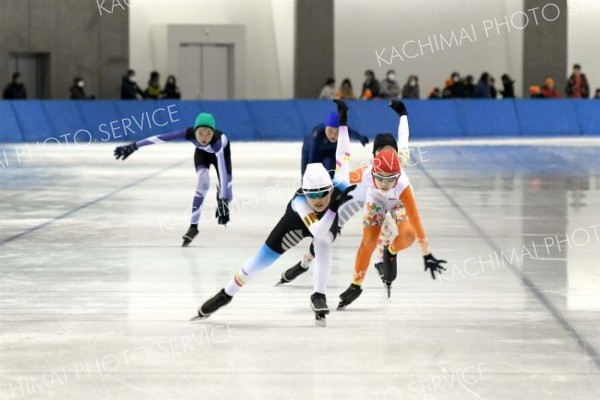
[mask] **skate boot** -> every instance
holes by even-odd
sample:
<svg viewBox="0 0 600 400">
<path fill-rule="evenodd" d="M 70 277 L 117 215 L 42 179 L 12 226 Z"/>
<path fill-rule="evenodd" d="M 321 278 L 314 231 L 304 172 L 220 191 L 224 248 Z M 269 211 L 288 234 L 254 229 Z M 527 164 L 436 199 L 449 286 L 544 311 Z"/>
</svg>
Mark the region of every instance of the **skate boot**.
<svg viewBox="0 0 600 400">
<path fill-rule="evenodd" d="M 199 232 L 196 226 L 190 226 L 187 232 L 183 235 L 182 239 L 183 239 L 182 247 L 188 247 L 189 245 Z"/>
<path fill-rule="evenodd" d="M 308 268 L 303 268 L 301 264 L 303 263 L 300 260 L 297 264 L 283 272 L 280 281 L 275 285 L 278 286 L 290 282 L 297 278 L 300 275 L 308 271 Z"/>
<path fill-rule="evenodd" d="M 343 310 L 355 300 L 359 297 L 362 292 L 362 287 L 353 283 L 339 296 L 341 300 L 338 306 L 337 310 Z"/>
<path fill-rule="evenodd" d="M 311 295 L 311 308 L 315 313 L 315 317 L 316 325 L 324 327 L 326 325 L 325 320 L 325 316 L 330 312 L 326 303 L 326 298 L 325 294 L 316 292 Z"/>
<path fill-rule="evenodd" d="M 208 300 L 201 306 L 198 309 L 198 315 L 190 320 L 195 321 L 207 318 L 222 307 L 230 303 L 233 297 L 225 293 L 224 289 L 221 289 L 218 293 Z"/>
<path fill-rule="evenodd" d="M 385 285 L 383 269 L 383 262 L 378 262 L 374 264 L 374 266 L 378 273 L 380 278 Z"/>
<path fill-rule="evenodd" d="M 397 273 L 397 255 L 391 254 L 389 251 L 389 246 L 385 244 L 383 251 L 383 273 L 382 279 L 385 285 L 386 285 L 388 298 L 390 298 L 391 294 L 391 286 L 392 282 L 396 279 Z"/>
</svg>

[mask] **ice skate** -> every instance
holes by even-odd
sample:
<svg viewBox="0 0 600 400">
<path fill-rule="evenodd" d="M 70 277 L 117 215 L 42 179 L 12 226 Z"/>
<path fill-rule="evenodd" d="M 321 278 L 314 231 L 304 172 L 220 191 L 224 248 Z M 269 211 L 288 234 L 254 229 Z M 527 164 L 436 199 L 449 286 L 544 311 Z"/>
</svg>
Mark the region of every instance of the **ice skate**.
<svg viewBox="0 0 600 400">
<path fill-rule="evenodd" d="M 325 318 L 329 311 L 328 307 L 326 303 L 326 298 L 325 294 L 315 292 L 311 296 L 311 307 L 315 313 L 315 317 L 316 325 L 324 327 L 326 324 Z"/>
<path fill-rule="evenodd" d="M 344 309 L 359 297 L 362 292 L 362 288 L 358 285 L 353 283 L 339 296 L 341 300 L 338 305 L 337 310 L 342 310 Z"/>
<path fill-rule="evenodd" d="M 183 240 L 182 247 L 188 247 L 189 245 L 198 234 L 199 232 L 200 231 L 196 228 L 198 227 L 190 226 L 188 230 L 182 237 Z"/>
<path fill-rule="evenodd" d="M 201 306 L 198 309 L 198 315 L 192 318 L 190 321 L 198 321 L 207 318 L 222 307 L 230 303 L 233 297 L 225 293 L 224 289 L 220 289 L 222 290 L 208 300 Z"/>
<path fill-rule="evenodd" d="M 297 264 L 283 272 L 280 280 L 275 286 L 283 285 L 283 284 L 291 282 L 295 279 L 300 275 L 304 273 L 309 269 L 307 268 L 303 268 L 301 264 L 303 263 L 300 260 Z"/>
<path fill-rule="evenodd" d="M 378 273 L 380 278 L 385 285 L 383 270 L 383 262 L 378 262 L 374 264 L 374 266 Z"/>
<path fill-rule="evenodd" d="M 388 299 L 391 297 L 391 286 L 392 282 L 396 279 L 397 273 L 397 255 L 389 253 L 389 246 L 385 244 L 383 251 L 383 268 L 382 280 L 386 286 Z"/>
</svg>

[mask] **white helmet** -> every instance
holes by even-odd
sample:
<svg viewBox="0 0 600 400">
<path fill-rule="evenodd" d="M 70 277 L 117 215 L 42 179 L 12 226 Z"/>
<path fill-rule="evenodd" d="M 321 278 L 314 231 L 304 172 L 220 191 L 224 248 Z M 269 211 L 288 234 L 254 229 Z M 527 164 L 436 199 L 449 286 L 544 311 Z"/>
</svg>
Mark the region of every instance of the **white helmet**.
<svg viewBox="0 0 600 400">
<path fill-rule="evenodd" d="M 302 179 L 302 190 L 306 192 L 313 191 L 319 191 L 331 189 L 333 185 L 332 181 L 327 171 L 324 166 L 320 163 L 312 163 L 308 164 Z"/>
</svg>

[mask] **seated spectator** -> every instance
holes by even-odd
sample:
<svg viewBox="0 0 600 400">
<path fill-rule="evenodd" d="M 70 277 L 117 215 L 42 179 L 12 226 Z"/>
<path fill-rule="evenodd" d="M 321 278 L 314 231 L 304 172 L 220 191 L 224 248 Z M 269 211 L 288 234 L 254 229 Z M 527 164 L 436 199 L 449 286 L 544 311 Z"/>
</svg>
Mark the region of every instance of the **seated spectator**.
<svg viewBox="0 0 600 400">
<path fill-rule="evenodd" d="M 465 98 L 472 98 L 474 97 L 475 89 L 474 78 L 472 75 L 468 75 L 463 82 L 463 93 Z"/>
<path fill-rule="evenodd" d="M 530 96 L 532 99 L 535 98 L 543 98 L 540 87 L 536 85 L 533 85 L 529 87 Z"/>
<path fill-rule="evenodd" d="M 490 77 L 488 73 L 484 72 L 481 76 L 476 86 L 475 91 L 474 97 L 481 99 L 488 99 L 491 97 L 490 88 Z"/>
<path fill-rule="evenodd" d="M 164 98 L 169 99 L 179 99 L 181 98 L 181 94 L 178 86 L 177 85 L 175 76 L 171 75 L 169 75 L 166 82 L 165 86 L 163 90 L 163 94 Z"/>
<path fill-rule="evenodd" d="M 375 77 L 373 70 L 366 70 L 365 73 L 365 80 L 363 84 L 360 98 L 363 100 L 369 100 L 380 97 L 380 85 L 379 81 Z"/>
<path fill-rule="evenodd" d="M 20 73 L 16 72 L 12 75 L 12 80 L 5 88 L 3 92 L 3 98 L 7 100 L 16 100 L 27 99 L 27 95 L 25 87 L 21 79 Z"/>
<path fill-rule="evenodd" d="M 452 90 L 451 90 L 454 83 L 452 79 L 450 78 L 445 81 L 445 86 L 441 93 L 441 98 L 446 99 L 452 98 Z"/>
<path fill-rule="evenodd" d="M 333 78 L 328 78 L 323 86 L 319 95 L 319 99 L 323 99 L 330 100 L 335 98 L 335 79 Z"/>
<path fill-rule="evenodd" d="M 548 77 L 545 81 L 544 85 L 541 90 L 542 97 L 547 98 L 560 98 L 559 92 L 556 90 L 555 86 L 554 79 L 550 77 Z"/>
<path fill-rule="evenodd" d="M 503 90 L 501 92 L 503 98 L 513 98 L 515 97 L 514 92 L 514 85 L 515 81 L 507 74 L 503 74 L 501 78 L 503 86 Z"/>
<path fill-rule="evenodd" d="M 595 94 L 594 99 L 600 99 L 600 88 L 597 88 Z"/>
<path fill-rule="evenodd" d="M 418 82 L 418 77 L 414 75 L 410 75 L 408 78 L 406 83 L 403 88 L 402 93 L 402 99 L 420 99 L 420 90 Z"/>
<path fill-rule="evenodd" d="M 354 99 L 356 98 L 353 91 L 353 87 L 351 81 L 347 78 L 343 80 L 339 90 L 336 94 L 336 98 L 341 99 Z"/>
<path fill-rule="evenodd" d="M 431 90 L 428 99 L 440 99 L 441 97 L 440 89 L 436 87 L 432 89 Z"/>
<path fill-rule="evenodd" d="M 160 99 L 162 96 L 162 92 L 160 86 L 159 79 L 160 81 L 160 74 L 156 71 L 151 71 L 150 78 L 148 82 L 148 86 L 144 93 L 146 98 L 155 99 Z"/>
<path fill-rule="evenodd" d="M 144 98 L 144 94 L 137 84 L 135 76 L 135 71 L 130 69 L 127 73 L 122 79 L 121 90 L 121 99 L 138 99 L 138 95 Z"/>
<path fill-rule="evenodd" d="M 396 80 L 396 75 L 394 70 L 389 70 L 386 75 L 386 78 L 381 81 L 381 90 L 380 94 L 382 98 L 391 99 L 398 98 L 400 94 L 400 89 L 398 84 Z"/>
<path fill-rule="evenodd" d="M 581 73 L 581 67 L 578 63 L 573 66 L 573 72 L 568 81 L 565 92 L 568 98 L 589 98 L 590 92 L 589 86 L 587 78 L 585 74 Z"/>
<path fill-rule="evenodd" d="M 75 100 L 95 99 L 95 96 L 86 96 L 84 88 L 85 84 L 82 78 L 81 77 L 77 77 L 75 78 L 74 79 L 73 84 L 70 89 L 70 99 Z"/>
</svg>

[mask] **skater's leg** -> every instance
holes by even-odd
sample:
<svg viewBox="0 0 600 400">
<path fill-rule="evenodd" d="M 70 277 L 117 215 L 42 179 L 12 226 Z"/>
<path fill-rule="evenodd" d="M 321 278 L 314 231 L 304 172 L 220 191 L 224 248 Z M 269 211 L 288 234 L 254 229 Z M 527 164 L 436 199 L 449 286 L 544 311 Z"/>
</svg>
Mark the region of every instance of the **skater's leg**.
<svg viewBox="0 0 600 400">
<path fill-rule="evenodd" d="M 363 238 L 357 253 L 355 263 L 355 267 L 353 281 L 354 284 L 359 286 L 361 285 L 369 265 L 372 254 L 376 247 L 378 238 L 381 230 L 381 226 L 375 225 L 373 226 L 365 226 L 363 229 Z"/>
<path fill-rule="evenodd" d="M 331 254 L 331 244 L 321 240 L 314 239 L 313 243 L 315 252 L 313 274 L 314 292 L 325 294 L 330 275 L 332 255 Z"/>
<path fill-rule="evenodd" d="M 197 171 L 197 185 L 193 201 L 192 209 L 191 222 L 192 225 L 197 225 L 199 222 L 201 214 L 201 207 L 205 198 L 205 196 L 209 188 L 210 184 L 209 169 L 204 166 L 198 166 Z"/>
<path fill-rule="evenodd" d="M 402 250 L 406 249 L 413 244 L 416 239 L 416 235 L 413 228 L 408 219 L 404 219 L 399 221 L 397 225 L 398 233 L 397 237 L 390 243 L 389 248 L 390 253 L 395 254 Z"/>
<path fill-rule="evenodd" d="M 237 292 L 243 286 L 259 272 L 273 264 L 273 263 L 281 254 L 272 250 L 268 245 L 264 244 L 255 256 L 248 260 L 244 264 L 231 280 L 225 287 L 225 293 L 230 296 L 234 296 Z"/>
<path fill-rule="evenodd" d="M 383 247 L 390 244 L 397 235 L 397 231 L 396 222 L 393 216 L 389 212 L 386 216 L 382 226 L 381 232 L 379 236 L 377 244 L 376 259 L 377 262 L 381 262 L 383 255 Z"/>
</svg>

